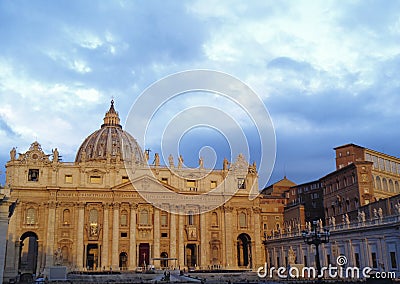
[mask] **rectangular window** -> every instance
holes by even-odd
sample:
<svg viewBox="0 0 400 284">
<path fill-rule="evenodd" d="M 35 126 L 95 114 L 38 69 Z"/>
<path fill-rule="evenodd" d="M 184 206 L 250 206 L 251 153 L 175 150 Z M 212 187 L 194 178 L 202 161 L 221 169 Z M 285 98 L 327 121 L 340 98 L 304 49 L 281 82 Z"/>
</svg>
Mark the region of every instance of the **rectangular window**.
<svg viewBox="0 0 400 284">
<path fill-rule="evenodd" d="M 327 254 L 327 261 L 328 267 L 331 263 L 330 254 Z"/>
<path fill-rule="evenodd" d="M 238 178 L 237 181 L 237 185 L 238 189 L 246 189 L 245 179 L 243 178 Z"/>
<path fill-rule="evenodd" d="M 121 232 L 121 238 L 127 238 L 128 235 L 127 232 Z"/>
<path fill-rule="evenodd" d="M 396 253 L 394 252 L 390 252 L 391 266 L 391 268 L 396 269 L 397 269 L 397 264 Z"/>
<path fill-rule="evenodd" d="M 197 187 L 196 180 L 186 180 L 186 187 L 189 188 L 190 191 L 197 191 Z"/>
<path fill-rule="evenodd" d="M 68 174 L 69 175 L 65 175 L 65 183 L 72 183 L 73 179 L 72 181 L 72 175 Z"/>
<path fill-rule="evenodd" d="M 307 260 L 307 256 L 305 254 L 304 257 L 304 265 L 307 266 L 308 266 Z"/>
<path fill-rule="evenodd" d="M 378 160 L 377 156 L 372 156 L 373 166 L 376 170 L 379 166 L 378 164 Z"/>
<path fill-rule="evenodd" d="M 37 182 L 39 178 L 39 169 L 29 169 L 28 174 L 28 181 L 32 181 Z"/>
<path fill-rule="evenodd" d="M 242 228 L 246 228 L 247 226 L 247 217 L 245 213 L 243 212 L 242 211 L 239 215 L 239 227 Z"/>
<path fill-rule="evenodd" d="M 95 184 L 100 184 L 102 182 L 101 177 L 102 176 L 90 176 L 90 183 Z"/>
<path fill-rule="evenodd" d="M 390 162 L 389 160 L 385 160 L 385 170 L 389 172 L 391 171 L 391 167 Z"/>
<path fill-rule="evenodd" d="M 188 224 L 190 225 L 194 225 L 194 215 L 190 213 L 189 212 L 188 219 Z"/>
<path fill-rule="evenodd" d="M 126 214 L 122 214 L 120 218 L 120 225 L 123 226 L 127 226 L 128 221 L 127 218 L 127 214 L 125 213 Z"/>
<path fill-rule="evenodd" d="M 396 168 L 396 163 L 395 162 L 391 162 L 391 172 L 395 174 L 397 173 Z"/>
<path fill-rule="evenodd" d="M 355 263 L 356 267 L 360 268 L 360 260 L 359 253 L 356 253 L 354 254 L 355 258 Z"/>
<path fill-rule="evenodd" d="M 217 181 L 211 181 L 210 186 L 211 189 L 213 189 L 217 187 Z"/>
<path fill-rule="evenodd" d="M 161 237 L 163 238 L 167 238 L 168 237 L 168 233 L 161 233 Z"/>
<path fill-rule="evenodd" d="M 163 227 L 167 227 L 168 225 L 168 217 L 167 213 L 164 213 L 164 211 L 161 215 L 161 226 Z"/>
<path fill-rule="evenodd" d="M 373 268 L 377 268 L 378 267 L 377 262 L 377 260 L 376 253 L 374 252 L 371 253 L 372 266 Z"/>
<path fill-rule="evenodd" d="M 384 159 L 383 158 L 379 158 L 379 170 L 384 170 Z"/>
</svg>

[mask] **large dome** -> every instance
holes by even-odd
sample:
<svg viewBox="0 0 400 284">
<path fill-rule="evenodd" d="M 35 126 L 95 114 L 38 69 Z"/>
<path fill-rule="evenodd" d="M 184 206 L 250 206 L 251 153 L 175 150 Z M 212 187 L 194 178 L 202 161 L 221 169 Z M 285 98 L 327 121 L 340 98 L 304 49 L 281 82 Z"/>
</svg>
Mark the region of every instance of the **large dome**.
<svg viewBox="0 0 400 284">
<path fill-rule="evenodd" d="M 76 155 L 75 162 L 94 161 L 114 161 L 118 160 L 125 161 L 133 161 L 137 164 L 144 164 L 144 158 L 142 150 L 134 138 L 127 132 L 122 129 L 118 113 L 114 108 L 114 102 L 112 99 L 109 111 L 105 114 L 104 121 L 100 129 L 88 136 L 81 145 Z"/>
</svg>

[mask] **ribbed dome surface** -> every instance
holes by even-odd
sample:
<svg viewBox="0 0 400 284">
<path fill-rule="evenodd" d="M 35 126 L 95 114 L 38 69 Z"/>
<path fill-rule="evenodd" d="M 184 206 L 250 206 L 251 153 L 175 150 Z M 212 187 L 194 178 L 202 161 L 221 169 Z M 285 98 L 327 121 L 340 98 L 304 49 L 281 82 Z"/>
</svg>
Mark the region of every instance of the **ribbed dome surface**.
<svg viewBox="0 0 400 284">
<path fill-rule="evenodd" d="M 106 114 L 104 118 L 104 122 L 100 129 L 88 136 L 81 145 L 76 155 L 75 162 L 94 161 L 114 161 L 118 160 L 125 161 L 132 161 L 137 164 L 144 164 L 145 162 L 142 150 L 134 138 L 127 132 L 122 129 L 118 114 L 114 108 L 114 103 L 112 100 L 110 109 Z"/>
</svg>

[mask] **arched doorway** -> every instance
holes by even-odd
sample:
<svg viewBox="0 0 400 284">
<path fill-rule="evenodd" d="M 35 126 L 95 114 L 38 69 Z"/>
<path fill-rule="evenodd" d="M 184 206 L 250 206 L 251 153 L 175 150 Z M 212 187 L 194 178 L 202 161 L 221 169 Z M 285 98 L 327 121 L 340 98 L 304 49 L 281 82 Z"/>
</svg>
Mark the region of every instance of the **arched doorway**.
<svg viewBox="0 0 400 284">
<path fill-rule="evenodd" d="M 121 270 L 127 270 L 128 264 L 128 256 L 126 252 L 121 252 L 119 256 L 119 266 Z"/>
<path fill-rule="evenodd" d="M 168 267 L 168 253 L 166 252 L 162 252 L 160 256 L 161 259 L 162 257 L 161 263 L 160 263 L 162 268 L 164 268 Z"/>
<path fill-rule="evenodd" d="M 29 231 L 23 234 L 20 238 L 20 243 L 19 266 L 19 271 L 21 275 L 26 274 L 36 274 L 37 267 L 38 251 L 38 237 L 36 233 Z"/>
<path fill-rule="evenodd" d="M 252 266 L 251 242 L 251 237 L 247 234 L 243 233 L 238 236 L 237 241 L 237 258 L 238 266 L 240 267 L 244 267 L 251 268 Z"/>
</svg>

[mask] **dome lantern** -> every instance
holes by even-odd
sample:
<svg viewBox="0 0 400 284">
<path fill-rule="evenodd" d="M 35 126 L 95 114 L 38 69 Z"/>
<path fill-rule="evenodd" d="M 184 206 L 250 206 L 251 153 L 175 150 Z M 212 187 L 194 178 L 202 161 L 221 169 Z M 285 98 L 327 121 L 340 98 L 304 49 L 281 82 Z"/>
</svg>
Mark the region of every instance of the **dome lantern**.
<svg viewBox="0 0 400 284">
<path fill-rule="evenodd" d="M 109 110 L 105 115 L 104 119 L 103 120 L 103 125 L 100 127 L 109 126 L 117 126 L 122 128 L 120 124 L 120 120 L 118 112 L 115 111 L 114 104 L 114 100 L 111 100 L 111 105 Z"/>
</svg>

